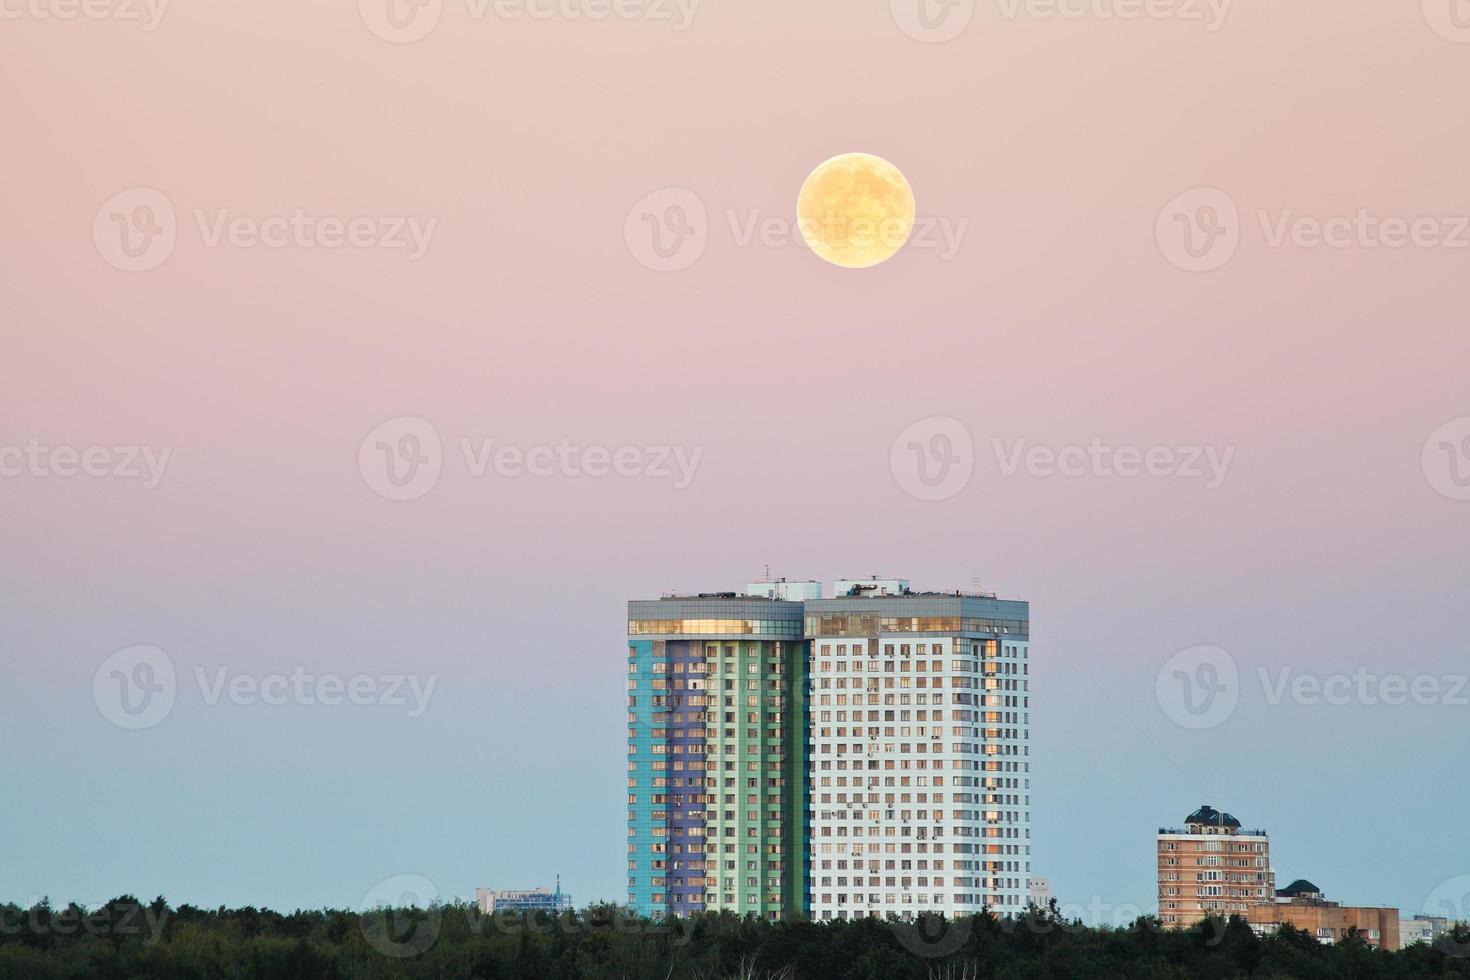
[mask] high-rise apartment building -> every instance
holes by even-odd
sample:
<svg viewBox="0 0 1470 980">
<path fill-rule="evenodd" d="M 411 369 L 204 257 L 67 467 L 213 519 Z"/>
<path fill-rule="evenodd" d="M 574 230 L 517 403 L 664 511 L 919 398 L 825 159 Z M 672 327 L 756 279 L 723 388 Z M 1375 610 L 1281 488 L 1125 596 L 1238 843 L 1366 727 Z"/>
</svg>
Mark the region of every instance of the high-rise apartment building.
<svg viewBox="0 0 1470 980">
<path fill-rule="evenodd" d="M 801 713 L 806 665 L 801 601 L 717 593 L 628 603 L 628 901 L 637 912 L 657 916 L 723 910 L 773 919 L 805 911 L 805 730 Z"/>
<path fill-rule="evenodd" d="M 939 912 L 952 916 L 990 908 L 1003 915 L 1024 911 L 1030 874 L 1029 604 L 970 593 L 913 593 L 904 580 L 851 580 L 838 582 L 836 598 L 805 601 L 805 633 L 808 643 L 810 917 L 821 920 Z"/>
<path fill-rule="evenodd" d="M 628 901 L 640 914 L 663 915 L 725 910 L 774 918 L 799 914 L 822 919 L 943 912 L 1019 914 L 1025 909 L 1030 875 L 1029 604 L 975 593 L 913 593 L 905 580 L 839 580 L 836 598 L 822 598 L 820 583 L 775 581 L 748 585 L 746 592 L 672 596 L 628 604 Z"/>
<path fill-rule="evenodd" d="M 1271 866 L 1268 834 L 1263 830 L 1242 830 L 1239 819 L 1205 804 L 1185 818 L 1184 829 L 1161 828 L 1157 836 L 1157 877 L 1160 921 L 1165 928 L 1188 927 L 1211 915 L 1226 917 L 1235 914 L 1245 918 L 1253 906 L 1275 902 L 1274 871 Z"/>
</svg>

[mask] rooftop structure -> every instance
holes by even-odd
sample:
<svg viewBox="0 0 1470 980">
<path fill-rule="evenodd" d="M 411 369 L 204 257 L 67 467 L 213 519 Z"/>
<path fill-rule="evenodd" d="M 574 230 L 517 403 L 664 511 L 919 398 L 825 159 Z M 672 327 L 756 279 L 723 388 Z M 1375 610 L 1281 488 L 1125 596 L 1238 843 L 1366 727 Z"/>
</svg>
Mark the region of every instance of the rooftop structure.
<svg viewBox="0 0 1470 980">
<path fill-rule="evenodd" d="M 801 601 L 823 598 L 823 586 L 821 582 L 814 580 L 799 582 L 791 582 L 784 578 L 771 581 L 764 581 L 746 584 L 745 595 L 790 601 Z"/>
</svg>

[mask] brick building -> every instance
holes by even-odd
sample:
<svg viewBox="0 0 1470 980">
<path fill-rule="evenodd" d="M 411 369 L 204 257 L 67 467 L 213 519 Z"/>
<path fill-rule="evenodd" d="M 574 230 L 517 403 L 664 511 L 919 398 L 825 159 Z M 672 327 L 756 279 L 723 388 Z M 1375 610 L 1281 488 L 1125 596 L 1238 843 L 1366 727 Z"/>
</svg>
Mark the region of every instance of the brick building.
<svg viewBox="0 0 1470 980">
<path fill-rule="evenodd" d="M 1210 915 L 1227 916 L 1235 914 L 1245 917 L 1253 905 L 1273 903 L 1275 874 L 1270 865 L 1269 839 L 1265 830 L 1243 830 L 1237 818 L 1205 804 L 1185 818 L 1185 828 L 1160 828 L 1157 838 L 1157 874 L 1160 921 L 1165 928 L 1187 928 Z"/>
<path fill-rule="evenodd" d="M 1396 908 L 1346 906 L 1327 900 L 1318 887 L 1305 879 L 1298 879 L 1284 889 L 1277 891 L 1274 903 L 1251 907 L 1246 918 L 1258 933 L 1269 934 L 1285 923 L 1316 937 L 1322 943 L 1333 943 L 1341 940 L 1355 927 L 1367 944 L 1391 951 L 1400 949 L 1400 930 L 1399 913 Z"/>
</svg>

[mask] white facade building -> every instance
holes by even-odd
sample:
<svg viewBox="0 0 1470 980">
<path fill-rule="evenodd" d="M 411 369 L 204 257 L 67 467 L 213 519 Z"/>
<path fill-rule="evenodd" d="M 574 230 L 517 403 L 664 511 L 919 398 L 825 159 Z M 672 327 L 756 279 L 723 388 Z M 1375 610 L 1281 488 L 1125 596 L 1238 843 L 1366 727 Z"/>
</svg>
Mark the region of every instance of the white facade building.
<svg viewBox="0 0 1470 980">
<path fill-rule="evenodd" d="M 534 889 L 504 890 L 476 888 L 476 903 L 482 913 L 489 914 L 500 912 L 538 912 L 557 913 L 572 910 L 572 895 L 562 893 L 559 876 L 554 891 L 543 886 Z"/>
<path fill-rule="evenodd" d="M 1411 917 L 1401 915 L 1399 922 L 1399 948 L 1403 949 L 1420 942 L 1433 943 L 1452 929 L 1456 923 L 1446 917 L 1419 914 Z"/>
<path fill-rule="evenodd" d="M 809 643 L 809 908 L 817 920 L 940 912 L 950 916 L 973 913 L 988 906 L 998 914 L 1018 915 L 1025 910 L 1030 874 L 1029 616 L 1028 603 L 960 593 L 913 593 L 884 581 L 881 588 L 867 588 L 806 604 L 806 633 Z M 850 586 L 873 586 L 873 580 L 846 580 Z"/>
</svg>

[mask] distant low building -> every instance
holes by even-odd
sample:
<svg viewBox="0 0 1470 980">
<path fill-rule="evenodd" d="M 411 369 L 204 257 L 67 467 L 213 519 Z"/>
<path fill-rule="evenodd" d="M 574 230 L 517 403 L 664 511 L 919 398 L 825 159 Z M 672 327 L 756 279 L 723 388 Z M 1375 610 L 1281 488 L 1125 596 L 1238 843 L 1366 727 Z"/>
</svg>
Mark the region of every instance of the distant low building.
<svg viewBox="0 0 1470 980">
<path fill-rule="evenodd" d="M 559 876 L 554 890 L 543 887 L 527 890 L 496 890 L 485 888 L 476 888 L 476 902 L 483 914 L 500 912 L 543 912 L 556 914 L 573 909 L 572 895 L 561 892 Z"/>
<path fill-rule="evenodd" d="M 1451 920 L 1443 916 L 1433 916 L 1420 914 L 1407 918 L 1400 917 L 1399 932 L 1400 948 L 1405 948 L 1419 942 L 1432 943 L 1451 930 L 1454 924 Z"/>
<path fill-rule="evenodd" d="M 1045 908 L 1054 897 L 1048 878 L 1039 876 L 1033 876 L 1028 879 L 1028 901 L 1039 908 Z"/>
<path fill-rule="evenodd" d="M 1392 951 L 1400 948 L 1400 928 L 1399 911 L 1395 908 L 1345 906 L 1328 900 L 1316 885 L 1304 879 L 1299 879 L 1277 892 L 1274 903 L 1252 906 L 1246 918 L 1253 929 L 1260 934 L 1271 934 L 1286 923 L 1313 936 L 1322 943 L 1331 944 L 1342 940 L 1354 928 L 1369 945 Z"/>
</svg>

